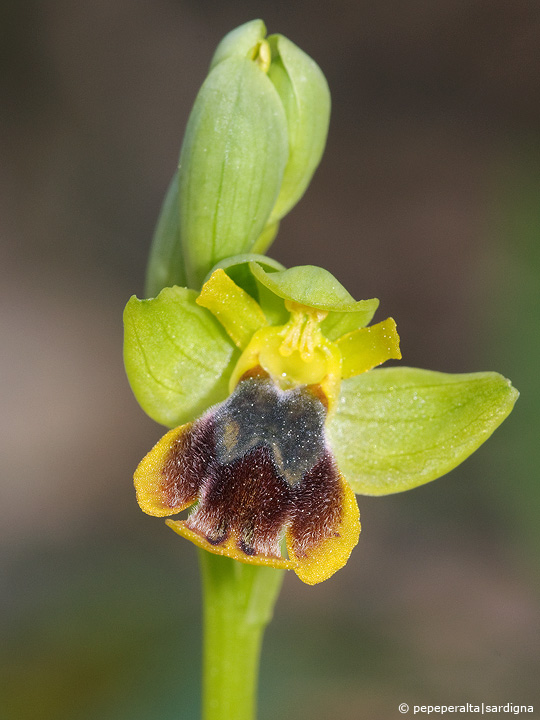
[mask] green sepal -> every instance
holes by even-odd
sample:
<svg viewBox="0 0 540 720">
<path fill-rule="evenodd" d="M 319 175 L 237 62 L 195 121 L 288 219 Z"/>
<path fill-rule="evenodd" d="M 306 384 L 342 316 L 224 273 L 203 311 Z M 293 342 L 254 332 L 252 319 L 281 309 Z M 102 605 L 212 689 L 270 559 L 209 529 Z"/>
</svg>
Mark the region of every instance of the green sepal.
<svg viewBox="0 0 540 720">
<path fill-rule="evenodd" d="M 145 291 L 147 297 L 156 297 L 164 287 L 169 287 L 174 285 L 183 286 L 187 285 L 183 253 L 180 238 L 178 186 L 178 171 L 176 171 L 172 179 L 164 199 L 152 241 L 146 274 Z"/>
<path fill-rule="evenodd" d="M 377 299 L 356 301 L 336 278 L 324 269 L 316 266 L 298 266 L 282 271 L 266 272 L 259 263 L 253 262 L 249 266 L 259 285 L 259 301 L 271 323 L 276 325 L 280 319 L 280 312 L 285 321 L 288 315 L 282 303 L 276 303 L 272 296 L 294 301 L 307 306 L 329 311 L 329 315 L 321 324 L 322 333 L 330 340 L 334 340 L 349 332 L 365 326 L 370 322 L 379 304 Z"/>
<path fill-rule="evenodd" d="M 198 289 L 209 270 L 218 262 L 227 257 L 250 251 L 265 226 L 278 195 L 288 155 L 287 127 L 284 110 L 277 92 L 267 76 L 256 63 L 245 57 L 234 55 L 216 64 L 201 87 L 189 119 L 180 160 L 179 189 L 180 229 L 189 285 Z"/>
<path fill-rule="evenodd" d="M 124 360 L 127 376 L 136 399 L 147 414 L 156 421 L 169 427 L 174 427 L 194 419 L 210 406 L 224 400 L 228 394 L 228 381 L 239 354 L 224 330 L 208 310 L 195 304 L 197 293 L 186 288 L 173 287 L 163 289 L 155 299 L 139 300 L 134 296 L 128 301 L 124 313 Z"/>
<path fill-rule="evenodd" d="M 374 370 L 343 381 L 337 410 L 328 426 L 328 438 L 341 471 L 355 492 L 367 495 L 382 495 L 405 491 L 440 477 L 461 463 L 485 441 L 510 413 L 519 394 L 504 377 L 494 372 L 463 374 L 449 374 L 412 368 L 400 367 Z"/>
<path fill-rule="evenodd" d="M 267 37 L 272 51 L 272 61 L 267 75 L 276 87 L 282 102 L 287 120 L 289 143 L 289 158 L 285 169 L 281 190 L 270 217 L 270 222 L 277 221 L 290 211 L 303 195 L 321 159 L 325 147 L 329 124 L 331 103 L 328 85 L 324 75 L 315 61 L 284 36 L 278 34 Z"/>
<path fill-rule="evenodd" d="M 263 20 L 257 19 L 243 24 L 229 32 L 220 42 L 216 49 L 210 65 L 210 69 L 214 68 L 217 64 L 228 58 L 236 56 L 247 57 L 250 52 L 266 35 L 266 28 Z"/>
<path fill-rule="evenodd" d="M 370 301 L 355 301 L 341 283 L 325 269 L 310 265 L 292 267 L 286 270 L 267 273 L 258 263 L 252 262 L 250 268 L 255 277 L 265 286 L 278 296 L 304 305 L 322 310 L 344 312 L 355 312 L 364 307 L 365 303 Z"/>
</svg>

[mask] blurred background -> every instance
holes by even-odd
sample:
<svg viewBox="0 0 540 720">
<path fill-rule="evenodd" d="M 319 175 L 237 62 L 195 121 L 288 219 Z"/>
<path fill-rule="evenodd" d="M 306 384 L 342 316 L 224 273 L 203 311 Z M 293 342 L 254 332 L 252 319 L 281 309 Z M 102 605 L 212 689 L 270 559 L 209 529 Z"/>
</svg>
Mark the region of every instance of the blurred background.
<svg viewBox="0 0 540 720">
<path fill-rule="evenodd" d="M 478 453 L 445 478 L 404 495 L 359 499 L 363 525 L 362 538 L 348 565 L 329 582 L 310 588 L 289 575 L 264 646 L 259 719 L 398 718 L 397 704 L 509 703 L 534 705 L 539 717 L 540 373 L 540 5 L 534 0 L 379 0 L 336 0 L 332 3 L 193 0 L 97 0 L 87 3 L 4 0 L 1 5 L 0 198 L 1 391 L 0 718 L 7 720 L 195 720 L 199 715 L 200 593 L 195 548 L 137 509 L 131 479 L 134 467 L 163 431 L 143 414 L 132 397 L 122 368 L 122 308 L 132 293 L 142 294 L 145 260 L 161 200 L 174 169 L 186 120 L 216 44 L 228 30 L 261 16 L 271 32 L 282 32 L 317 60 L 327 76 L 334 101 L 327 151 L 307 195 L 284 222 L 270 254 L 286 265 L 311 263 L 328 268 L 356 298 L 381 297 L 378 321 L 391 314 L 398 321 L 405 364 L 451 372 L 496 370 L 511 378 L 522 394 L 513 414 Z"/>
</svg>

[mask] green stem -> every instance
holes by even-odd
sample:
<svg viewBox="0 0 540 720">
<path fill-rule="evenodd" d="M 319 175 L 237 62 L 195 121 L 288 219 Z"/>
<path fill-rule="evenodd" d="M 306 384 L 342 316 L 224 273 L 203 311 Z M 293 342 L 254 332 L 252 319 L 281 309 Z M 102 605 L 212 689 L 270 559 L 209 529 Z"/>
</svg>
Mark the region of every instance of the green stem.
<svg viewBox="0 0 540 720">
<path fill-rule="evenodd" d="M 255 720 L 258 670 L 261 644 L 265 628 L 272 616 L 273 608 L 281 587 L 284 571 L 268 567 L 245 564 L 200 550 L 200 559 L 203 583 L 204 611 L 203 682 L 203 720 Z"/>
</svg>

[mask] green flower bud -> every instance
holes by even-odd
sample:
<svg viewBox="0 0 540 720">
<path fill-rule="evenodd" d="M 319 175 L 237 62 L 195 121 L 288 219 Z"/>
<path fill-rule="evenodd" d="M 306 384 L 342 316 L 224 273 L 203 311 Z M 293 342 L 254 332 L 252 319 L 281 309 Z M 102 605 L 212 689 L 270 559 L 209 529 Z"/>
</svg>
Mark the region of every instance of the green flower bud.
<svg viewBox="0 0 540 720">
<path fill-rule="evenodd" d="M 268 39 L 272 52 L 272 59 L 268 75 L 278 92 L 286 114 L 289 145 L 289 158 L 287 163 L 279 196 L 269 219 L 269 224 L 276 222 L 292 209 L 304 193 L 322 157 L 327 137 L 330 115 L 330 93 L 325 77 L 317 64 L 297 46 L 282 35 L 272 35 Z"/>
<path fill-rule="evenodd" d="M 294 207 L 304 193 L 322 157 L 327 137 L 331 105 L 329 88 L 321 69 L 309 56 L 283 35 L 276 34 L 268 37 L 267 42 L 271 55 L 268 70 L 268 76 L 278 92 L 286 114 L 289 149 L 289 155 L 279 195 L 264 232 L 253 251 L 262 252 L 270 245 L 277 231 L 277 222 Z M 242 25 L 229 33 L 220 43 L 212 59 L 211 68 L 232 55 L 248 56 L 257 46 L 264 49 L 265 25 L 260 19 Z"/>
<path fill-rule="evenodd" d="M 175 284 L 199 288 L 210 269 L 227 257 L 245 253 L 265 253 L 276 235 L 280 220 L 302 196 L 322 156 L 328 127 L 330 98 L 325 78 L 315 62 L 282 35 L 274 35 L 265 40 L 266 28 L 260 19 L 234 29 L 220 42 L 212 60 L 209 73 L 197 97 L 187 125 L 178 170 L 167 193 L 153 240 L 147 275 L 147 294 L 155 297 L 163 287 Z"/>
<path fill-rule="evenodd" d="M 258 19 L 246 23 L 229 32 L 221 41 L 216 49 L 209 68 L 213 69 L 216 65 L 224 60 L 234 56 L 248 57 L 253 51 L 264 39 L 266 35 L 266 27 L 262 20 Z"/>
<path fill-rule="evenodd" d="M 180 159 L 179 184 L 180 231 L 189 286 L 199 287 L 209 270 L 218 262 L 226 257 L 250 251 L 264 227 L 278 196 L 288 155 L 285 114 L 277 91 L 257 62 L 246 57 L 232 56 L 215 65 L 201 88 L 189 120 Z"/>
</svg>

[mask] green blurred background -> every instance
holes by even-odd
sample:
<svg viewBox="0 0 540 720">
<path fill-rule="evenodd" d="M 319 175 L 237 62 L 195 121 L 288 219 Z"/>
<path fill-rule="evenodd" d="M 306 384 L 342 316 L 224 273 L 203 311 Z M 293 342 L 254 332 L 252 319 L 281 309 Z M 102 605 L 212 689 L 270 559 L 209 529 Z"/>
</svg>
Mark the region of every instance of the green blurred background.
<svg viewBox="0 0 540 720">
<path fill-rule="evenodd" d="M 2 62 L 0 116 L 1 257 L 0 261 L 2 430 L 0 585 L 0 720 L 196 720 L 199 711 L 200 593 L 195 548 L 137 509 L 131 479 L 133 468 L 162 432 L 136 405 L 123 374 L 121 312 L 130 294 L 142 294 L 145 259 L 161 200 L 173 171 L 188 113 L 218 40 L 232 27 L 261 16 L 271 32 L 282 32 L 315 58 L 327 76 L 333 96 L 333 113 L 326 155 L 305 198 L 284 222 L 271 254 L 286 265 L 317 263 L 334 273 L 356 298 L 381 297 L 379 320 L 391 314 L 398 321 L 405 364 L 453 372 L 496 370 L 511 378 L 522 394 L 513 414 L 476 455 L 445 478 L 404 495 L 359 499 L 363 523 L 362 539 L 346 568 L 321 586 L 307 587 L 288 576 L 263 651 L 259 720 L 398 718 L 397 704 L 531 703 L 540 717 L 539 469 L 540 465 L 540 4 L 524 0 L 337 0 L 333 3 L 194 0 L 97 0 L 87 3 L 4 0 L 0 7 Z"/>
</svg>

